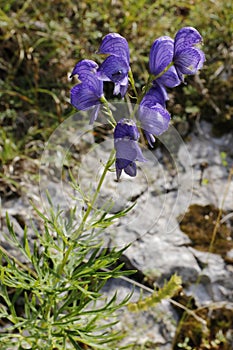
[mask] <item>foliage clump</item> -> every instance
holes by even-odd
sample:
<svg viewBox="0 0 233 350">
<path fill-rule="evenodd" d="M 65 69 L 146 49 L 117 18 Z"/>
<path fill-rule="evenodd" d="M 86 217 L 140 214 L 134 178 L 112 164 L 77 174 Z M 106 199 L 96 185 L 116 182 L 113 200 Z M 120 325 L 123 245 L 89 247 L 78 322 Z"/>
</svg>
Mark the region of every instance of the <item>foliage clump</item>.
<svg viewBox="0 0 233 350">
<path fill-rule="evenodd" d="M 34 230 L 37 237 L 33 247 L 29 243 L 26 227 L 22 243 L 18 238 L 7 216 L 7 221 L 9 233 L 7 239 L 9 243 L 17 248 L 24 257 L 25 263 L 21 262 L 18 257 L 13 256 L 0 246 L 1 263 L 0 268 L 0 316 L 3 326 L 0 332 L 1 349 L 24 349 L 28 348 L 36 350 L 43 349 L 110 349 L 123 337 L 111 328 L 117 323 L 116 311 L 128 303 L 130 294 L 120 301 L 115 293 L 111 298 L 103 297 L 101 289 L 110 278 L 116 278 L 130 273 L 130 271 L 121 271 L 122 264 L 115 265 L 124 250 L 102 248 L 103 242 L 99 239 L 98 234 L 87 234 L 83 232 L 78 238 L 74 222 L 75 210 L 71 214 L 69 220 L 65 219 L 60 212 L 56 212 L 51 208 L 50 216 L 45 217 L 41 212 L 37 211 L 44 223 L 43 231 Z"/>
</svg>

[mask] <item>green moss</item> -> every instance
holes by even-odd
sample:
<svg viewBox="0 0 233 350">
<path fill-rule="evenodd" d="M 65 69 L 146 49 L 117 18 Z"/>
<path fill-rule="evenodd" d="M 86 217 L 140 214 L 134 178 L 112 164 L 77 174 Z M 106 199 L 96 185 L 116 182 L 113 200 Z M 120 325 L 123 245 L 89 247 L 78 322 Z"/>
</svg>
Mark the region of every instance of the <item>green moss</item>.
<svg viewBox="0 0 233 350">
<path fill-rule="evenodd" d="M 197 309 L 194 300 L 189 301 L 191 298 L 182 294 L 175 299 L 180 303 L 193 310 L 197 316 L 201 317 L 206 322 L 205 326 L 194 317 L 186 314 L 186 315 L 180 319 L 182 320 L 177 328 L 176 334 L 174 338 L 173 346 L 173 350 L 183 349 L 198 350 L 207 350 L 211 349 L 222 350 L 232 350 L 232 341 L 229 335 L 229 331 L 233 329 L 233 309 L 223 306 L 215 305 L 214 303 L 210 306 Z M 182 316 L 183 311 L 179 308 L 180 316 Z"/>
<path fill-rule="evenodd" d="M 225 259 L 229 259 L 225 256 L 229 250 L 233 249 L 233 232 L 232 228 L 225 223 L 221 223 L 219 224 L 216 232 L 216 236 L 212 246 L 210 249 L 210 244 L 212 240 L 219 212 L 219 209 L 212 205 L 202 206 L 195 204 L 190 206 L 188 211 L 185 215 L 180 224 L 181 230 L 186 233 L 192 242 L 191 246 L 198 250 L 205 251 L 209 251 L 211 248 L 211 252 L 219 254 Z M 227 213 L 223 212 L 220 221 Z"/>
<path fill-rule="evenodd" d="M 181 320 L 177 329 L 177 333 L 174 340 L 174 350 L 182 349 L 208 350 L 206 349 L 228 350 L 232 350 L 232 343 L 227 339 L 229 330 L 233 329 L 233 309 L 213 303 L 212 305 L 198 309 L 193 298 L 188 297 L 184 294 L 181 294 L 175 299 L 180 303 L 191 309 L 200 317 L 206 321 L 206 327 L 192 316 L 187 314 L 183 314 L 182 308 L 178 310 Z M 221 255 L 226 262 L 232 263 L 227 256 L 227 252 L 233 248 L 233 237 L 232 220 L 228 226 L 225 222 L 220 221 L 227 213 L 223 211 L 219 219 L 219 209 L 212 205 L 203 206 L 196 204 L 190 206 L 188 211 L 185 215 L 180 224 L 181 230 L 187 234 L 192 242 L 191 246 L 201 251 L 210 251 Z M 216 229 L 215 239 L 212 243 L 213 238 L 213 234 Z"/>
</svg>

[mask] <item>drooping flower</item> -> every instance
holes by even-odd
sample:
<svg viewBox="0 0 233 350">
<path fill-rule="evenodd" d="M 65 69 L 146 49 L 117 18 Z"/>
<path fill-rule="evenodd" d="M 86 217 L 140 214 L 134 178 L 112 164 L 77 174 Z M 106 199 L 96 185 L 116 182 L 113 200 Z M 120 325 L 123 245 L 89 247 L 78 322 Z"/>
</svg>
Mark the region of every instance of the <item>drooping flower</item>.
<svg viewBox="0 0 233 350">
<path fill-rule="evenodd" d="M 91 116 L 90 125 L 96 120 L 100 106 L 101 102 L 101 98 L 103 97 L 103 82 L 97 78 L 97 71 L 98 65 L 94 61 L 88 60 L 82 60 L 75 66 L 72 72 L 71 77 L 77 74 L 80 81 L 80 83 L 74 86 L 71 90 L 71 104 L 79 110 L 88 110 L 93 107 L 93 111 Z"/>
<path fill-rule="evenodd" d="M 191 75 L 196 74 L 197 70 L 201 69 L 205 60 L 205 56 L 202 50 L 201 50 L 195 46 L 202 42 L 202 37 L 196 29 L 192 27 L 184 27 L 178 31 L 175 37 L 174 44 L 174 57 L 173 59 L 176 70 L 180 79 L 183 81 L 184 79 L 183 74 Z"/>
<path fill-rule="evenodd" d="M 98 53 L 110 55 L 105 59 L 105 61 L 99 66 L 97 74 L 100 79 L 104 81 L 112 81 L 115 85 L 113 94 L 117 95 L 120 93 L 123 98 L 127 90 L 128 86 L 128 74 L 130 66 L 128 61 L 130 60 L 128 43 L 126 39 L 117 33 L 110 33 L 104 37 Z"/>
<path fill-rule="evenodd" d="M 164 95 L 164 88 L 158 85 L 156 85 L 149 90 L 142 100 L 139 107 L 138 114 L 138 118 L 141 124 L 141 127 L 145 135 L 150 146 L 153 147 L 153 144 L 155 141 L 154 135 L 159 136 L 168 129 L 169 124 L 170 120 L 170 116 L 169 112 L 165 109 L 165 103 L 166 95 Z"/>
<path fill-rule="evenodd" d="M 150 51 L 149 62 L 149 68 L 151 73 L 156 76 L 160 75 L 173 61 L 174 53 L 174 40 L 167 36 L 163 36 L 154 41 Z M 171 88 L 179 85 L 181 82 L 174 66 L 171 66 L 166 72 L 156 79 L 157 84 Z"/>
<path fill-rule="evenodd" d="M 122 172 L 122 170 L 131 177 L 135 177 L 137 173 L 136 161 L 146 162 L 146 160 L 143 156 L 142 152 L 137 142 L 140 135 L 136 125 L 133 120 L 123 118 L 118 122 L 114 131 L 114 145 L 116 152 L 116 163 L 115 161 L 117 180 L 119 180 Z"/>
<path fill-rule="evenodd" d="M 161 74 L 165 68 L 171 65 L 171 67 L 155 80 L 157 83 L 171 88 L 179 85 L 184 79 L 184 75 L 190 75 L 195 74 L 198 70 L 202 68 L 205 58 L 204 52 L 195 46 L 203 40 L 200 34 L 194 27 L 184 27 L 177 32 L 174 40 L 167 36 L 163 36 L 157 39 L 153 44 L 150 51 L 149 66 L 151 73 L 156 76 Z"/>
</svg>

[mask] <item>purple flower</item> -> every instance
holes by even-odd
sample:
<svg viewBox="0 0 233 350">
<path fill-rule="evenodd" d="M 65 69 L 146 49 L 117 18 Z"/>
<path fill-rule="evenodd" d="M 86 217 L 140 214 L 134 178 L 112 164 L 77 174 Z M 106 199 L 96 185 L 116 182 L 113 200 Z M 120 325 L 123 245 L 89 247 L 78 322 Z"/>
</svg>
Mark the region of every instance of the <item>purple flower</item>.
<svg viewBox="0 0 233 350">
<path fill-rule="evenodd" d="M 94 61 L 88 60 L 81 60 L 75 67 L 72 72 L 71 76 L 75 75 L 77 74 L 80 81 L 82 81 L 71 89 L 71 104 L 79 110 L 87 110 L 94 107 L 91 118 L 90 123 L 91 124 L 96 120 L 100 106 L 101 102 L 101 98 L 103 95 L 103 82 L 98 79 L 96 71 L 98 66 Z"/>
<path fill-rule="evenodd" d="M 174 40 L 167 36 L 163 36 L 157 39 L 153 44 L 150 51 L 149 66 L 151 73 L 156 76 L 162 73 L 166 67 L 173 63 L 173 65 L 164 73 L 156 79 L 157 83 L 171 88 L 179 85 L 184 79 L 184 74 L 191 75 L 196 73 L 198 69 L 202 68 L 203 64 L 205 60 L 205 56 L 203 52 L 195 46 L 201 42 L 202 38 L 199 32 L 195 28 L 189 27 L 184 27 L 177 32 Z"/>
<path fill-rule="evenodd" d="M 116 163 L 115 161 L 117 180 L 119 180 L 122 172 L 122 170 L 131 177 L 136 177 L 137 169 L 135 161 L 145 162 L 147 160 L 143 156 L 142 152 L 137 142 L 140 135 L 136 125 L 132 120 L 122 118 L 118 123 L 114 131 L 114 146 L 116 150 Z"/>
<path fill-rule="evenodd" d="M 178 31 L 175 37 L 174 46 L 174 56 L 173 60 L 179 77 L 183 82 L 184 79 L 183 74 L 191 75 L 196 74 L 197 70 L 201 69 L 205 60 L 205 56 L 203 51 L 194 46 L 202 42 L 202 37 L 196 29 L 192 27 L 184 27 Z"/>
<path fill-rule="evenodd" d="M 151 88 L 141 101 L 138 112 L 138 117 L 145 135 L 150 146 L 153 147 L 153 144 L 155 141 L 154 135 L 159 135 L 166 131 L 168 128 L 170 120 L 170 115 L 165 107 L 165 101 L 166 97 L 164 94 L 164 88 L 158 85 Z"/>
<path fill-rule="evenodd" d="M 174 53 L 174 40 L 167 36 L 163 36 L 154 41 L 150 51 L 149 62 L 149 64 L 150 72 L 155 75 L 159 74 L 172 62 Z"/>
<path fill-rule="evenodd" d="M 156 76 L 162 73 L 167 66 L 173 62 L 174 50 L 174 40 L 167 36 L 163 36 L 154 41 L 150 51 L 149 62 L 149 68 L 151 73 Z M 164 73 L 160 77 L 156 79 L 157 84 L 169 87 L 173 87 L 178 86 L 181 82 L 174 66 L 172 66 Z"/>
<path fill-rule="evenodd" d="M 115 84 L 114 93 L 116 96 L 120 93 L 123 98 L 127 90 L 128 86 L 128 74 L 130 66 L 129 65 L 129 49 L 128 44 L 126 39 L 120 35 L 116 33 L 110 33 L 104 37 L 98 53 L 106 54 L 110 54 L 100 66 L 98 70 L 97 74 L 100 79 L 104 81 L 111 81 Z"/>
</svg>

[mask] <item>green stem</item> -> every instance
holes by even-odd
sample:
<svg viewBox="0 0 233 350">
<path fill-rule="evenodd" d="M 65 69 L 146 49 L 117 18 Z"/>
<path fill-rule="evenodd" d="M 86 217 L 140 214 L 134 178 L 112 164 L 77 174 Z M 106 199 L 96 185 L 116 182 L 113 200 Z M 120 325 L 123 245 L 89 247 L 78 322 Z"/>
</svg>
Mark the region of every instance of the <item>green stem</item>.
<svg viewBox="0 0 233 350">
<path fill-rule="evenodd" d="M 129 80 L 133 90 L 136 97 L 138 98 L 138 94 L 135 86 L 135 82 L 133 76 L 133 74 L 131 68 L 129 70 Z"/>
<path fill-rule="evenodd" d="M 171 66 L 173 66 L 173 62 L 171 62 L 163 71 L 156 75 L 154 75 L 150 74 L 148 78 L 147 82 L 143 89 L 142 93 L 139 97 L 137 101 L 137 104 L 139 104 L 142 100 L 145 95 L 149 90 L 153 84 L 153 81 L 159 78 L 165 73 L 168 71 Z"/>
<path fill-rule="evenodd" d="M 170 67 L 174 65 L 174 64 L 172 61 L 164 70 L 155 76 L 154 75 L 154 80 L 158 79 L 160 77 L 165 73 L 167 72 Z"/>
<path fill-rule="evenodd" d="M 77 239 L 78 236 L 83 232 L 85 224 L 91 211 L 92 210 L 97 199 L 101 188 L 104 181 L 106 175 L 109 169 L 112 165 L 115 159 L 115 149 L 113 149 L 110 154 L 109 158 L 105 166 L 102 174 L 100 178 L 95 192 L 92 199 L 88 205 L 87 209 L 84 216 L 83 215 L 82 221 L 73 239 Z"/>
<path fill-rule="evenodd" d="M 73 235 L 72 240 L 67 250 L 64 250 L 62 262 L 60 266 L 59 267 L 59 274 L 61 275 L 65 265 L 68 260 L 69 256 L 71 252 L 74 248 L 74 246 L 77 242 L 77 238 L 81 235 L 84 230 L 85 224 L 91 211 L 92 210 L 97 199 L 102 185 L 105 178 L 106 174 L 110 167 L 113 163 L 115 158 L 115 149 L 113 149 L 106 164 L 104 168 L 104 170 L 100 178 L 95 192 L 92 199 L 88 204 L 87 210 L 86 211 L 82 219 L 82 221 L 79 227 Z M 109 106 L 108 102 L 104 96 L 103 95 L 100 99 L 101 103 L 106 107 L 107 113 L 110 119 L 109 121 L 112 126 L 115 127 L 117 123 L 116 122 L 113 116 Z"/>
<path fill-rule="evenodd" d="M 137 111 L 139 105 L 142 100 L 146 94 L 152 86 L 153 85 L 153 81 L 157 79 L 162 76 L 165 72 L 167 72 L 170 67 L 173 66 L 173 62 L 171 62 L 163 71 L 156 75 L 154 75 L 150 74 L 147 81 L 146 85 L 143 87 L 142 92 L 139 96 L 137 94 L 137 101 L 133 110 L 130 116 L 131 119 L 134 119 L 134 117 Z M 133 80 L 133 77 L 132 78 Z"/>
<path fill-rule="evenodd" d="M 107 115 L 109 116 L 110 120 L 111 121 L 109 121 L 112 126 L 115 127 L 117 123 L 116 122 L 114 118 L 111 110 L 109 106 L 109 104 L 107 100 L 104 96 L 105 95 L 101 96 L 100 100 L 101 102 L 105 107 L 107 111 Z"/>
<path fill-rule="evenodd" d="M 133 110 L 131 114 L 130 115 L 130 119 L 134 119 L 136 113 L 138 109 L 140 103 L 145 95 L 148 91 L 152 85 L 152 81 L 154 80 L 154 76 L 153 75 L 149 75 L 149 77 L 146 84 L 143 88 L 141 95 L 137 96 L 137 100 Z"/>
</svg>

